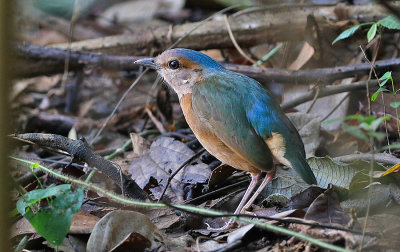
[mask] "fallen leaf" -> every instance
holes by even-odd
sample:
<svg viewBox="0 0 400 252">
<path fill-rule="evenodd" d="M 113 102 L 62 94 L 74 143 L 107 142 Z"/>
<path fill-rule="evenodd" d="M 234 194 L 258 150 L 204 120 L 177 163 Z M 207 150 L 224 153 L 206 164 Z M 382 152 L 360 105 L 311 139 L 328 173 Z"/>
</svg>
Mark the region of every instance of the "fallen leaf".
<svg viewBox="0 0 400 252">
<path fill-rule="evenodd" d="M 140 156 L 146 154 L 149 150 L 151 143 L 147 140 L 139 135 L 135 133 L 130 133 L 131 143 L 132 141 L 133 152 L 135 155 Z"/>
<path fill-rule="evenodd" d="M 309 207 L 304 218 L 304 219 L 309 220 L 313 220 L 319 223 L 339 224 L 343 225 L 347 225 L 350 221 L 350 217 L 343 211 L 340 205 L 339 197 L 337 193 L 333 188 L 329 188 L 323 193 L 318 196 L 312 203 Z"/>
<path fill-rule="evenodd" d="M 144 248 L 148 248 L 152 250 L 158 248 L 158 249 L 162 248 L 166 249 L 164 242 L 166 238 L 165 234 L 158 229 L 150 220 L 147 216 L 137 212 L 132 211 L 116 210 L 105 215 L 95 226 L 89 238 L 87 245 L 87 252 L 96 251 L 109 251 L 126 242 L 124 245 L 129 245 L 131 250 L 144 250 Z"/>
<path fill-rule="evenodd" d="M 72 234 L 87 234 L 91 233 L 96 223 L 101 219 L 98 217 L 82 211 L 78 211 L 77 213 L 73 215 L 72 221 L 69 233 Z"/>
<path fill-rule="evenodd" d="M 312 186 L 292 197 L 291 198 L 289 203 L 288 204 L 289 209 L 300 209 L 304 208 L 309 207 L 312 202 L 322 193 L 326 190 L 316 186 Z"/>
<path fill-rule="evenodd" d="M 233 173 L 238 170 L 226 164 L 222 164 L 213 170 L 210 176 L 208 183 L 209 188 L 213 188 L 218 185 L 223 184 L 226 180 L 226 178 L 233 174 Z"/>
<path fill-rule="evenodd" d="M 311 59 L 315 52 L 314 48 L 307 42 L 304 42 L 303 46 L 298 56 L 295 61 L 294 60 L 288 68 L 288 69 L 293 70 L 299 70 L 303 66 Z"/>
<path fill-rule="evenodd" d="M 329 157 L 325 157 L 321 158 L 317 157 L 313 157 L 308 159 L 307 161 L 314 173 L 316 177 L 318 182 L 318 186 L 323 188 L 327 188 L 329 184 L 333 184 L 333 185 L 347 189 L 349 189 L 351 183 L 354 176 L 359 172 L 370 166 L 369 162 L 358 160 L 354 162 L 348 164 L 340 162 L 333 160 Z"/>
<path fill-rule="evenodd" d="M 186 160 L 192 157 L 195 153 L 183 143 L 172 138 L 166 137 L 161 137 L 153 142 L 148 153 L 140 157 L 132 162 L 129 171 L 132 177 L 141 188 L 149 188 L 149 189 L 158 200 L 167 183 L 168 179 Z M 172 180 L 166 192 L 166 198 L 175 202 L 183 202 L 184 198 L 184 194 L 183 189 L 186 184 L 192 184 L 205 183 L 208 179 L 211 173 L 211 172 L 207 165 L 197 159 L 176 174 Z"/>
<path fill-rule="evenodd" d="M 349 189 L 351 183 L 354 176 L 359 172 L 365 169 L 365 167 L 370 167 L 368 162 L 359 160 L 349 164 L 344 163 L 333 160 L 329 157 L 319 158 L 321 157 L 312 157 L 306 160 L 313 171 L 318 183 L 318 186 L 322 188 L 328 188 L 329 184 L 346 189 Z M 261 195 L 268 200 L 277 196 L 284 196 L 288 202 L 291 197 L 292 197 L 302 192 L 306 189 L 310 187 L 310 185 L 306 184 L 292 168 L 278 168 L 275 177 L 266 187 L 262 192 Z"/>
</svg>

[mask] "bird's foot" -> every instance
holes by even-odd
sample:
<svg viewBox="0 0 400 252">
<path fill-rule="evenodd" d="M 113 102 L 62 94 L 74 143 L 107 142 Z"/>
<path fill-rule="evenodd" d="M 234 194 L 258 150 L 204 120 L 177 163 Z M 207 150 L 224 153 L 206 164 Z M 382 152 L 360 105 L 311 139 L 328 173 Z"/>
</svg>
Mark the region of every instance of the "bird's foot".
<svg viewBox="0 0 400 252">
<path fill-rule="evenodd" d="M 258 207 L 254 205 L 252 205 L 246 206 L 248 205 L 244 206 L 240 211 L 240 214 L 247 215 L 255 216 L 255 217 L 257 216 L 255 212 L 254 211 L 257 207 L 258 209 Z"/>
<path fill-rule="evenodd" d="M 235 220 L 231 219 L 227 222 L 226 222 L 224 226 L 218 228 L 214 228 L 212 227 L 207 223 L 206 223 L 208 231 L 217 232 L 227 231 L 234 228 L 238 227 L 238 223 Z"/>
</svg>

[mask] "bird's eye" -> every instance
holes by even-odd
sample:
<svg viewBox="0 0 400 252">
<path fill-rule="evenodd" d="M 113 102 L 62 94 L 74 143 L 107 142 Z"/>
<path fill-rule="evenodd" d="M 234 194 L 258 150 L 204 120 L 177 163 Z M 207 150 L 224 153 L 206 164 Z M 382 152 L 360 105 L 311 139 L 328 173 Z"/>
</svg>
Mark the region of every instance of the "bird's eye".
<svg viewBox="0 0 400 252">
<path fill-rule="evenodd" d="M 180 66 L 180 62 L 177 60 L 172 60 L 168 62 L 168 66 L 169 68 L 174 70 L 179 68 Z"/>
</svg>

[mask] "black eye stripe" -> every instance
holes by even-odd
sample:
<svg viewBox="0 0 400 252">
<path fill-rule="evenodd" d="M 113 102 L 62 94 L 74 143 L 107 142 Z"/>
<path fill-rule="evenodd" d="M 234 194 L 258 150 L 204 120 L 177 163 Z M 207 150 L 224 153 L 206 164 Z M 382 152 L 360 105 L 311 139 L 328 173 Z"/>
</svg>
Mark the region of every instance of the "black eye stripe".
<svg viewBox="0 0 400 252">
<path fill-rule="evenodd" d="M 169 68 L 174 70 L 179 68 L 180 66 L 180 62 L 177 60 L 172 60 L 168 62 L 168 66 Z"/>
</svg>

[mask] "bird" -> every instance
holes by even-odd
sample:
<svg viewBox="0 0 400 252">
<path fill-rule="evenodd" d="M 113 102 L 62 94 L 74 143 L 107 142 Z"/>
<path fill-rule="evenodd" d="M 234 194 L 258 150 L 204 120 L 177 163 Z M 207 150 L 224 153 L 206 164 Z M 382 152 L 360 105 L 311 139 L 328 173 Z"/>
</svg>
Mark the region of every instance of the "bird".
<svg viewBox="0 0 400 252">
<path fill-rule="evenodd" d="M 206 150 L 222 162 L 240 170 L 248 171 L 251 176 L 251 181 L 245 193 L 234 214 L 239 214 L 248 209 L 268 183 L 274 178 L 276 169 L 275 164 L 282 164 L 294 169 L 306 183 L 316 185 L 317 181 L 307 161 L 303 142 L 297 130 L 271 95 L 259 82 L 242 74 L 228 70 L 210 57 L 198 51 L 181 48 L 174 48 L 163 52 L 155 58 L 146 58 L 135 61 L 134 63 L 157 71 L 167 84 L 177 93 L 184 116 L 189 126 L 199 141 Z M 251 198 L 251 194 L 261 179 L 263 172 L 266 176 Z"/>
</svg>

